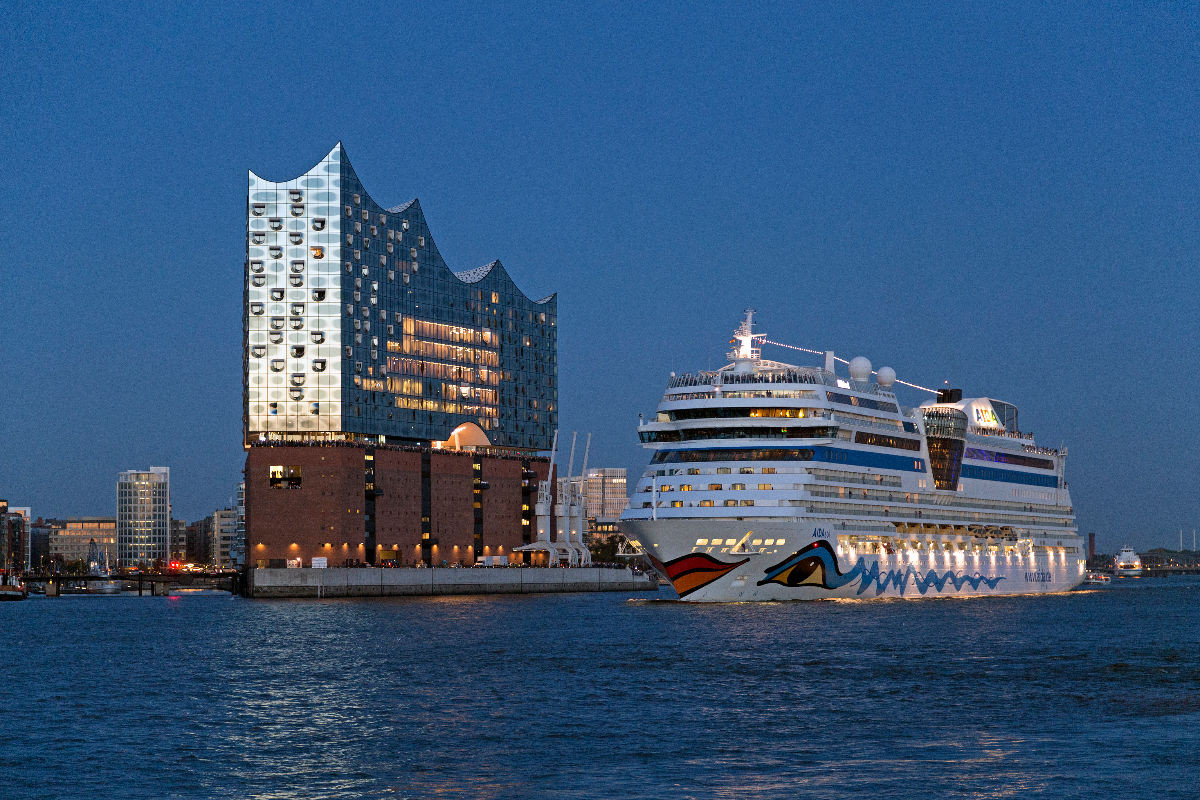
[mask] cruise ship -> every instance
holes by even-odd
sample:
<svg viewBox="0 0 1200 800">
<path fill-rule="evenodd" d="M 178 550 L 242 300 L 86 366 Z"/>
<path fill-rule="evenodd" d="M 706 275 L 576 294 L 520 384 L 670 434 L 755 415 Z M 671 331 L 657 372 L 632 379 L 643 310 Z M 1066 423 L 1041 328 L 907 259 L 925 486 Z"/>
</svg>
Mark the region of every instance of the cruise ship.
<svg viewBox="0 0 1200 800">
<path fill-rule="evenodd" d="M 1016 406 L 988 397 L 963 398 L 961 389 L 942 389 L 918 408 L 901 407 L 893 389 L 898 380 L 892 368 L 873 370 L 867 358 L 838 359 L 832 351 L 804 351 L 825 358 L 822 367 L 804 367 L 763 359 L 761 344 L 783 345 L 754 332 L 753 310 L 749 310 L 731 340 L 730 363 L 718 370 L 672 375 L 653 419 L 641 421 L 638 437 L 653 454 L 621 518 L 620 528 L 686 601 L 717 602 L 1031 594 L 1065 591 L 1082 583 L 1086 560 L 1064 475 L 1066 451 L 1042 447 L 1018 428 Z"/>
</svg>

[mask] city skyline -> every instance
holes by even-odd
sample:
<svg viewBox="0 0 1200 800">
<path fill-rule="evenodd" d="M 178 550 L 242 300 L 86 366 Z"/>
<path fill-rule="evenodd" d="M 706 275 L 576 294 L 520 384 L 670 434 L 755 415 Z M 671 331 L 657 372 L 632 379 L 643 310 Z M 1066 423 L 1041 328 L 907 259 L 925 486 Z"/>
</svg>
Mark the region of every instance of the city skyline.
<svg viewBox="0 0 1200 800">
<path fill-rule="evenodd" d="M 246 171 L 298 176 L 341 139 L 382 205 L 421 197 L 448 263 L 461 270 L 500 259 L 518 273 L 520 286 L 559 293 L 560 429 L 594 432 L 591 463 L 625 467 L 634 479 L 647 464 L 634 432 L 638 413 L 652 413 L 669 373 L 721 366 L 728 334 L 747 305 L 774 340 L 893 366 L 903 380 L 1011 401 L 1042 444 L 1069 448 L 1067 471 L 1081 532 L 1097 531 L 1099 548 L 1170 546 L 1197 525 L 1194 488 L 1200 465 L 1189 438 L 1162 421 L 1190 416 L 1179 380 L 1199 356 L 1190 302 L 1200 289 L 1197 162 L 1197 15 L 1165 9 L 1040 10 L 1032 6 L 926 13 L 876 12 L 870 20 L 826 9 L 743 11 L 731 6 L 706 15 L 554 17 L 529 9 L 475 14 L 406 11 L 404 28 L 329 32 L 346 59 L 328 68 L 334 76 L 389 74 L 380 55 L 404 44 L 405 78 L 346 81 L 327 115 L 286 103 L 264 129 L 264 85 L 306 85 L 311 59 L 328 50 L 295 22 L 224 21 L 187 9 L 162 19 L 43 9 L 18 11 L 2 41 L 15 54 L 0 139 L 10 156 L 9 214 L 20 216 L 7 272 L 9 311 L 0 327 L 8 358 L 5 435 L 16 455 L 0 466 L 0 495 L 42 517 L 108 514 L 115 474 L 138 463 L 170 466 L 175 516 L 191 520 L 224 505 L 241 472 L 240 332 Z M 301 42 L 268 65 L 245 55 L 255 42 L 280 38 Z M 768 357 L 811 364 L 777 348 Z"/>
</svg>

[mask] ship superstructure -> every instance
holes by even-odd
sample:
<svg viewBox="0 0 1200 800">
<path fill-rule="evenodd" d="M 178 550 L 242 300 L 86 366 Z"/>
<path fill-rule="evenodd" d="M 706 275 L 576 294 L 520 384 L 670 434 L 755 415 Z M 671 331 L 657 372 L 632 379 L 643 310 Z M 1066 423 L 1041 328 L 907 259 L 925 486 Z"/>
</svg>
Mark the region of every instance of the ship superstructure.
<svg viewBox="0 0 1200 800">
<path fill-rule="evenodd" d="M 1120 577 L 1136 577 L 1143 575 L 1143 565 L 1136 551 L 1131 547 L 1126 545 L 1119 552 L 1114 560 L 1114 574 Z"/>
<path fill-rule="evenodd" d="M 761 358 L 765 334 L 755 333 L 750 309 L 731 340 L 730 363 L 719 370 L 673 375 L 653 418 L 639 425 L 640 440 L 653 453 L 622 517 L 621 528 L 687 601 L 722 601 L 1034 593 L 1061 591 L 1081 583 L 1085 557 L 1063 473 L 1067 452 L 1038 446 L 1032 435 L 1019 431 L 1015 405 L 987 397 L 963 398 L 960 390 L 944 389 L 918 408 L 902 408 L 894 392 L 896 372 L 887 366 L 875 371 L 863 356 L 846 362 L 827 350 L 822 367 L 802 367 Z"/>
</svg>

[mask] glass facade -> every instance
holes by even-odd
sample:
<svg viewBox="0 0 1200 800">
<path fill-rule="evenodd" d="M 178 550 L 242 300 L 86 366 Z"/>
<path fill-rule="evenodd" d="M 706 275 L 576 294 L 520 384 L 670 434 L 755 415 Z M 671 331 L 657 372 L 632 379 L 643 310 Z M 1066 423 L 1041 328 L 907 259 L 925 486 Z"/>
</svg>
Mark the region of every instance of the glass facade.
<svg viewBox="0 0 1200 800">
<path fill-rule="evenodd" d="M 133 470 L 120 473 L 117 486 L 117 522 L 116 529 L 119 566 L 124 566 L 151 565 L 157 560 L 168 561 L 170 536 L 170 492 L 169 469 L 164 467 L 152 467 L 147 470 Z"/>
<path fill-rule="evenodd" d="M 555 295 L 533 302 L 516 287 L 499 261 L 458 274 L 451 271 L 438 252 L 417 200 L 385 210 L 367 194 L 339 144 L 309 172 L 291 181 L 273 182 L 249 174 L 245 287 L 244 408 L 246 442 L 362 440 L 421 443 L 444 441 L 463 424 L 478 426 L 492 446 L 547 451 L 557 422 L 557 324 Z"/>
</svg>

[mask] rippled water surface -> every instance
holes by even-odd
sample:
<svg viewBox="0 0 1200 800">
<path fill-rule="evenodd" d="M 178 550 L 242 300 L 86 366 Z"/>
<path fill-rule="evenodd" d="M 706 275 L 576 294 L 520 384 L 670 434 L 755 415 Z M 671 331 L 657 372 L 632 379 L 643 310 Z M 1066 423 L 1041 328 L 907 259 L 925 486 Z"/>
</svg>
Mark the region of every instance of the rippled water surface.
<svg viewBox="0 0 1200 800">
<path fill-rule="evenodd" d="M 166 598 L 76 597 L 0 604 L 0 798 L 630 797 L 1043 797 L 1196 798 L 1200 779 L 1200 579 L 1130 579 L 1110 588 L 1048 597 L 700 606 L 615 594 L 346 601 L 251 601 L 218 594 Z"/>
</svg>

